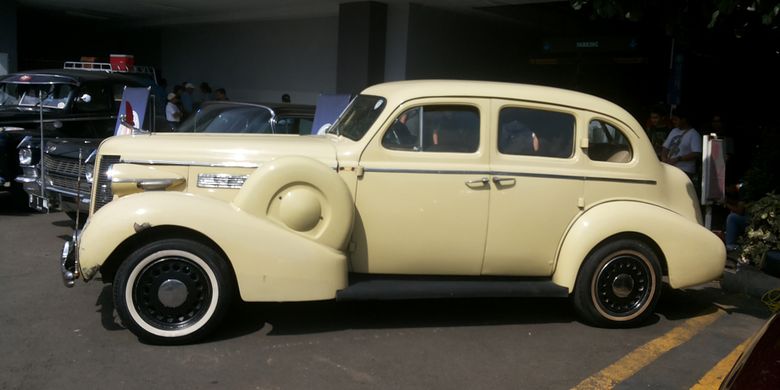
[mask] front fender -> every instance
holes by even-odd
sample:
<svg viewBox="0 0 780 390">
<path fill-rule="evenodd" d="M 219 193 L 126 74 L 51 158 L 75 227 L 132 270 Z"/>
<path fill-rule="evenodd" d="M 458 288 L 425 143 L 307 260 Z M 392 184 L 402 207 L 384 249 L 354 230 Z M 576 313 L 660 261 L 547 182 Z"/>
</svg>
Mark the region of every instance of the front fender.
<svg viewBox="0 0 780 390">
<path fill-rule="evenodd" d="M 572 291 L 581 265 L 591 251 L 607 238 L 623 233 L 636 233 L 646 236 L 658 245 L 667 263 L 669 283 L 673 288 L 682 288 L 708 282 L 721 277 L 724 268 L 726 256 L 725 247 L 718 237 L 702 226 L 680 215 L 666 209 L 650 204 L 628 201 L 616 201 L 600 204 L 588 210 L 580 216 L 570 228 L 563 240 L 553 276 L 553 282 Z"/>
<path fill-rule="evenodd" d="M 292 301 L 330 299 L 335 297 L 336 291 L 345 287 L 347 283 L 347 265 L 344 253 L 290 231 L 264 218 L 249 214 L 230 203 L 201 196 L 177 192 L 148 192 L 127 196 L 110 202 L 91 217 L 80 236 L 78 248 L 79 263 L 85 280 L 91 278 L 116 248 L 142 230 L 159 226 L 171 226 L 187 228 L 199 232 L 214 241 L 227 256 L 235 272 L 241 296 L 245 301 Z"/>
</svg>

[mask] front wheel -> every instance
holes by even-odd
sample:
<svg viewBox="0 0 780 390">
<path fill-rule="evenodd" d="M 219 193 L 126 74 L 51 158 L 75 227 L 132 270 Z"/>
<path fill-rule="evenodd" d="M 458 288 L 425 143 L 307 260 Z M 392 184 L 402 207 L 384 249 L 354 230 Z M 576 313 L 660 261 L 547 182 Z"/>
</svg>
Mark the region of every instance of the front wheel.
<svg viewBox="0 0 780 390">
<path fill-rule="evenodd" d="M 630 239 L 619 239 L 600 246 L 585 260 L 576 281 L 573 299 L 576 310 L 588 322 L 596 326 L 613 327 L 629 327 L 642 323 L 651 315 L 660 295 L 661 272 L 657 256 L 651 248 L 641 241 Z"/>
<path fill-rule="evenodd" d="M 233 295 L 233 279 L 226 260 L 210 247 L 185 239 L 166 239 L 148 244 L 133 252 L 118 268 L 114 281 L 114 299 L 116 308 L 123 322 L 136 336 L 145 341 L 158 344 L 179 344 L 193 342 L 209 334 L 224 317 Z"/>
</svg>

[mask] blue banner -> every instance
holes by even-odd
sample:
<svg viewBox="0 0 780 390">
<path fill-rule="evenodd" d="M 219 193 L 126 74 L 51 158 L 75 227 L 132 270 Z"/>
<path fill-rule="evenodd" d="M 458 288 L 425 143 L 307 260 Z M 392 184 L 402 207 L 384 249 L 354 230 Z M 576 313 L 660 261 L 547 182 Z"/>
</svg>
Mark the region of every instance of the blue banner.
<svg viewBox="0 0 780 390">
<path fill-rule="evenodd" d="M 114 135 L 128 135 L 133 134 L 133 128 L 139 129 L 142 128 L 147 108 L 150 91 L 150 87 L 142 88 L 134 88 L 124 87 L 123 95 L 117 118 Z M 123 118 L 126 123 L 122 123 Z"/>
<path fill-rule="evenodd" d="M 318 98 L 312 128 L 312 134 L 317 134 L 321 127 L 326 124 L 332 124 L 344 110 L 350 102 L 351 95 L 324 94 L 320 94 Z"/>
</svg>

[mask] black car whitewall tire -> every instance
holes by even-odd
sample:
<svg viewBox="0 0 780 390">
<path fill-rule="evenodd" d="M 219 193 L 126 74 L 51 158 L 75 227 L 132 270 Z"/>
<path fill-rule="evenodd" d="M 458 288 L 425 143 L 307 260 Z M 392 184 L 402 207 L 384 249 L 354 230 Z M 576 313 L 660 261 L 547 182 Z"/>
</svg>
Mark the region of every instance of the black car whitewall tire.
<svg viewBox="0 0 780 390">
<path fill-rule="evenodd" d="M 131 254 L 119 268 L 114 280 L 114 296 L 116 309 L 126 326 L 141 339 L 152 343 L 171 344 L 193 342 L 209 334 L 218 324 L 224 316 L 233 294 L 233 279 L 225 260 L 211 248 L 193 241 L 181 239 L 167 239 L 145 245 Z"/>
<path fill-rule="evenodd" d="M 604 244 L 591 253 L 582 265 L 575 285 L 573 299 L 575 307 L 584 320 L 594 325 L 609 327 L 627 327 L 637 325 L 647 320 L 652 314 L 659 297 L 661 288 L 661 271 L 657 255 L 648 245 L 641 241 L 633 239 L 619 239 Z"/>
</svg>

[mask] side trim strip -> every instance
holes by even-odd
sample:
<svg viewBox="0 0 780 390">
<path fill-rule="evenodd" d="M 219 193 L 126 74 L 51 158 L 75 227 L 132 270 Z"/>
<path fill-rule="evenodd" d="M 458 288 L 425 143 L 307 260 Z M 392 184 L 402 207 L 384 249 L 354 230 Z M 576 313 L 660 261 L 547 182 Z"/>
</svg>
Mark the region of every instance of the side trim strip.
<svg viewBox="0 0 780 390">
<path fill-rule="evenodd" d="M 448 170 L 428 170 L 406 169 L 374 168 L 366 168 L 364 172 L 387 173 L 429 174 L 443 174 L 466 175 L 470 174 L 477 175 L 488 175 L 501 176 L 522 177 L 545 178 L 571 180 L 596 181 L 630 183 L 637 184 L 656 185 L 658 181 L 652 180 L 602 177 L 547 174 L 542 174 L 522 172 L 486 171 Z"/>
<path fill-rule="evenodd" d="M 244 162 L 236 162 L 214 163 L 207 162 L 187 161 L 161 160 L 131 160 L 121 159 L 120 163 L 136 164 L 141 165 L 163 165 L 186 166 L 214 167 L 237 168 L 258 168 L 259 164 Z"/>
</svg>

